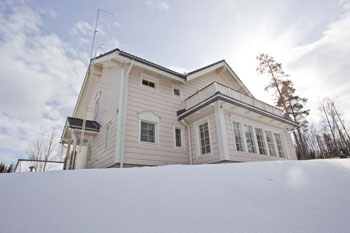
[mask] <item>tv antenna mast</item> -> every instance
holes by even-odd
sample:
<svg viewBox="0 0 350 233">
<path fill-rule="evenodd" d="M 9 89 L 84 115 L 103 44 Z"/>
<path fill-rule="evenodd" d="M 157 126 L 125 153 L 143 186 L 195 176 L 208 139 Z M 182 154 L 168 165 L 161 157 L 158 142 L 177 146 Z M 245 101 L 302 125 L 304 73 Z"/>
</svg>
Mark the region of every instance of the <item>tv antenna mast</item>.
<svg viewBox="0 0 350 233">
<path fill-rule="evenodd" d="M 102 9 L 98 9 L 97 12 L 96 20 L 95 25 L 95 27 L 93 35 L 91 50 L 90 55 L 90 59 L 92 59 L 93 52 L 94 46 L 96 35 L 98 31 L 97 29 L 99 16 L 100 12 L 106 13 L 108 14 L 113 15 L 115 14 Z"/>
<path fill-rule="evenodd" d="M 99 17 L 100 12 L 106 13 L 111 15 L 115 15 L 112 13 L 102 9 L 98 9 L 95 23 L 95 27 L 93 35 L 92 44 L 91 48 L 89 65 L 87 75 L 87 79 L 90 74 L 93 76 L 97 51 L 101 46 L 98 47 L 95 52 L 93 58 L 93 53 L 96 35 L 98 31 L 97 29 Z M 80 151 L 82 151 L 82 150 L 84 135 L 86 128 L 86 121 L 88 108 L 89 104 L 90 95 L 90 91 L 91 79 L 93 78 L 90 78 L 87 83 L 87 97 L 84 115 L 83 120 L 82 128 L 80 138 Z M 93 71 L 89 72 L 91 68 L 92 65 L 92 70 Z"/>
</svg>

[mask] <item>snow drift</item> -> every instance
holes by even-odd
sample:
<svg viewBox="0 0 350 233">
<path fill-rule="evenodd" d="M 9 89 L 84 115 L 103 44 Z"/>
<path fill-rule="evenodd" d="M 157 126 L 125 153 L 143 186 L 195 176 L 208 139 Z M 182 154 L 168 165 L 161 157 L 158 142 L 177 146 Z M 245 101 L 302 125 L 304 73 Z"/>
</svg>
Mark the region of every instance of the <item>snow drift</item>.
<svg viewBox="0 0 350 233">
<path fill-rule="evenodd" d="M 265 162 L 188 166 L 181 165 L 145 168 L 109 169 L 97 169 L 70 171 L 57 171 L 42 173 L 24 173 L 0 175 L 0 232 L 62 233 L 67 232 L 77 233 L 128 232 L 132 233 L 199 232 L 270 232 L 319 232 L 348 232 L 350 228 L 350 159 L 338 160 L 291 161 L 277 162 Z"/>
</svg>

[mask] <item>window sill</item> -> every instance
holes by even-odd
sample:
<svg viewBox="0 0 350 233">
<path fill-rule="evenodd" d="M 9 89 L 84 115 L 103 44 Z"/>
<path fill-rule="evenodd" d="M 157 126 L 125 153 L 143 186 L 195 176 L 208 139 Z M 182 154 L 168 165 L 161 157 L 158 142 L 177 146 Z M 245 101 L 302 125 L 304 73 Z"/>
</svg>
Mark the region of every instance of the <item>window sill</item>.
<svg viewBox="0 0 350 233">
<path fill-rule="evenodd" d="M 197 155 L 197 159 L 206 158 L 207 157 L 211 157 L 212 156 L 212 152 L 204 154 L 199 154 Z"/>
<path fill-rule="evenodd" d="M 138 145 L 139 144 L 140 145 L 153 146 L 158 146 L 158 144 L 156 143 L 147 142 L 139 141 Z"/>
<path fill-rule="evenodd" d="M 286 157 L 282 157 L 270 155 L 267 155 L 255 153 L 244 152 L 238 151 L 233 151 L 237 154 L 238 153 L 243 154 L 249 156 L 253 156 L 253 155 L 257 156 L 266 157 L 278 158 L 283 159 L 287 159 Z"/>
</svg>

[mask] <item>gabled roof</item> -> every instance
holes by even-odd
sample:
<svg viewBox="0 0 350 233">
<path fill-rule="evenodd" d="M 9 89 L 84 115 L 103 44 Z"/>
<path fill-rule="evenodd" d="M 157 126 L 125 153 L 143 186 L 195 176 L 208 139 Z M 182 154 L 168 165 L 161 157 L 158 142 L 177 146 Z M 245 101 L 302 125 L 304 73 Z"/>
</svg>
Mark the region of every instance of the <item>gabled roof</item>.
<svg viewBox="0 0 350 233">
<path fill-rule="evenodd" d="M 118 53 L 119 56 L 130 59 L 151 67 L 156 69 L 167 73 L 173 75 L 186 81 L 188 81 L 192 79 L 200 76 L 213 70 L 213 69 L 217 69 L 223 66 L 226 67 L 229 72 L 236 80 L 241 86 L 248 94 L 248 95 L 253 96 L 237 75 L 228 64 L 225 60 L 221 60 L 200 68 L 187 73 L 183 73 L 183 74 L 180 73 L 160 65 L 132 54 L 128 53 L 117 48 L 115 49 L 110 51 L 106 53 L 102 54 L 95 58 L 97 62 L 101 58 L 114 53 Z M 91 61 L 94 60 L 93 58 Z"/>
</svg>

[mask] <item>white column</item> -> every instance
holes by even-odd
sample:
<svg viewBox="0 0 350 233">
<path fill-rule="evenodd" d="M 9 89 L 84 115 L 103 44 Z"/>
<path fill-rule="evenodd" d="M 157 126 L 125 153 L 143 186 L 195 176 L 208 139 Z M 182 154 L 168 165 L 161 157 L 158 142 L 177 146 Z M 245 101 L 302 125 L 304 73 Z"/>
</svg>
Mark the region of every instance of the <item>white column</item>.
<svg viewBox="0 0 350 233">
<path fill-rule="evenodd" d="M 219 151 L 220 159 L 223 160 L 228 160 L 230 159 L 229 152 L 227 137 L 227 133 L 226 131 L 224 114 L 223 109 L 219 100 L 215 105 L 215 109 L 214 111 L 216 126 L 218 142 Z"/>
<path fill-rule="evenodd" d="M 71 145 L 70 141 L 67 145 L 66 158 L 66 164 L 65 168 L 67 169 L 69 164 L 70 164 L 70 153 Z"/>
<path fill-rule="evenodd" d="M 72 149 L 73 155 L 71 157 L 72 163 L 71 161 L 72 166 L 69 168 L 73 170 L 75 167 L 76 154 L 77 140 L 73 132 L 72 135 L 74 135 L 73 140 L 73 151 Z"/>
</svg>

